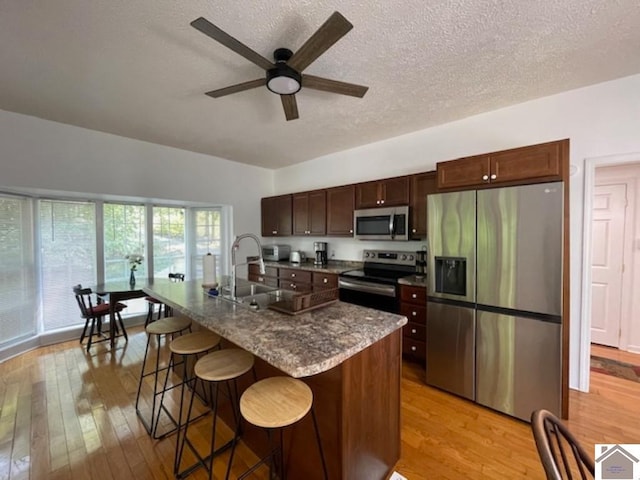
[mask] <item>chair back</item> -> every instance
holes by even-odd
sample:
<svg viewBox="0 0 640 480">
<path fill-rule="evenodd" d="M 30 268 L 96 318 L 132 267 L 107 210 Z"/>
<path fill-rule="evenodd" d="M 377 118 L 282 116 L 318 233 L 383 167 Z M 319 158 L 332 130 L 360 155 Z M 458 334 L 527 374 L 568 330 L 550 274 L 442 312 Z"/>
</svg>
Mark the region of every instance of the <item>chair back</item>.
<svg viewBox="0 0 640 480">
<path fill-rule="evenodd" d="M 181 273 L 169 273 L 168 275 L 169 279 L 176 282 L 178 281 L 183 282 L 185 279 L 185 274 Z"/>
<path fill-rule="evenodd" d="M 93 305 L 91 300 L 92 290 L 89 288 L 84 288 L 79 284 L 73 287 L 73 291 L 80 310 L 82 318 L 91 318 L 93 310 Z"/>
<path fill-rule="evenodd" d="M 557 417 L 547 410 L 542 409 L 532 412 L 531 426 L 538 453 L 546 475 L 547 480 L 558 480 L 579 478 L 584 480 L 594 478 L 595 472 L 595 465 L 593 460 L 569 430 Z"/>
</svg>

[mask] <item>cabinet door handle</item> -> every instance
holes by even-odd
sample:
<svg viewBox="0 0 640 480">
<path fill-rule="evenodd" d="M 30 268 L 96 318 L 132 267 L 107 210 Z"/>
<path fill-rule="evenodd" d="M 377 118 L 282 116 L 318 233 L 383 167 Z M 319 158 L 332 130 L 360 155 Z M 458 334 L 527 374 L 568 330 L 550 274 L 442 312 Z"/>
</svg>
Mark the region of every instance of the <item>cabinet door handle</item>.
<svg viewBox="0 0 640 480">
<path fill-rule="evenodd" d="M 411 333 L 414 334 L 418 333 L 417 332 L 417 331 L 414 327 L 412 330 L 411 328 Z"/>
<path fill-rule="evenodd" d="M 417 294 L 413 293 L 412 296 L 413 299 L 416 299 L 417 298 Z"/>
<path fill-rule="evenodd" d="M 328 279 L 327 278 L 323 278 L 323 283 L 328 283 Z"/>
<path fill-rule="evenodd" d="M 416 233 L 416 229 L 414 229 L 416 228 L 412 229 L 412 233 Z"/>
<path fill-rule="evenodd" d="M 349 233 L 353 233 L 353 229 L 351 229 L 350 228 Z"/>
<path fill-rule="evenodd" d="M 273 230 L 272 233 L 273 234 L 277 234 L 277 231 Z"/>
<path fill-rule="evenodd" d="M 296 284 L 292 283 L 291 282 L 290 286 L 292 289 L 296 289 Z"/>
<path fill-rule="evenodd" d="M 489 178 L 489 176 L 485 174 L 485 175 L 482 176 L 482 180 L 487 181 Z"/>
<path fill-rule="evenodd" d="M 383 204 L 386 202 L 383 200 L 381 200 L 380 203 Z"/>
<path fill-rule="evenodd" d="M 376 204 L 379 205 L 380 204 L 380 200 L 376 200 Z"/>
<path fill-rule="evenodd" d="M 412 311 L 412 315 L 413 317 L 417 316 L 417 312 L 416 311 Z"/>
<path fill-rule="evenodd" d="M 417 351 L 417 347 L 415 346 L 411 346 L 411 349 L 413 352 Z"/>
<path fill-rule="evenodd" d="M 496 174 L 492 174 L 490 178 L 493 180 L 494 180 L 498 177 L 497 176 Z"/>
<path fill-rule="evenodd" d="M 294 278 L 296 277 L 296 274 L 295 273 L 291 273 L 291 277 Z"/>
</svg>

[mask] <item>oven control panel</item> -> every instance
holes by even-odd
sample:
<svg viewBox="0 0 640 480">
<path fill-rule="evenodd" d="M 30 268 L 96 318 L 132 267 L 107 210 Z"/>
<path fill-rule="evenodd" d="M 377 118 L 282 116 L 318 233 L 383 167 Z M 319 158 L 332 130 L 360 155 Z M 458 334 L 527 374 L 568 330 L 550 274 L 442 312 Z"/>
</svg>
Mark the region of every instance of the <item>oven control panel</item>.
<svg viewBox="0 0 640 480">
<path fill-rule="evenodd" d="M 363 250 L 363 261 L 366 263 L 371 262 L 388 264 L 393 265 L 400 265 L 411 266 L 415 265 L 416 257 L 415 251 L 414 252 L 383 250 Z"/>
</svg>

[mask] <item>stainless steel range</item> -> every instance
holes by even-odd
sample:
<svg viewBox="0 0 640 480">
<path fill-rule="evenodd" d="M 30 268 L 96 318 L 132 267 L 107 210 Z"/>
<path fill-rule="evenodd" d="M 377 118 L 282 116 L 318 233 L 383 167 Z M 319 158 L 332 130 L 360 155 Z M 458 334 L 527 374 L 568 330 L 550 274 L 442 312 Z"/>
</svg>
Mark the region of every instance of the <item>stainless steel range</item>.
<svg viewBox="0 0 640 480">
<path fill-rule="evenodd" d="M 364 268 L 344 272 L 339 276 L 340 300 L 393 313 L 399 313 L 399 302 L 398 279 L 411 275 L 415 273 L 415 252 L 383 250 L 364 250 L 363 254 Z"/>
</svg>

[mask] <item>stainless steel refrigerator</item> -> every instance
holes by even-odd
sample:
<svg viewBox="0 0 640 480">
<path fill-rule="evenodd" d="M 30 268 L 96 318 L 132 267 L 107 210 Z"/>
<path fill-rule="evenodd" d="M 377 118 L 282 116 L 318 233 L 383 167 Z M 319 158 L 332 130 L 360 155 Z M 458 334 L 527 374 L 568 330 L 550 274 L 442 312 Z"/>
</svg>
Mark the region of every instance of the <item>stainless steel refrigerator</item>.
<svg viewBox="0 0 640 480">
<path fill-rule="evenodd" d="M 527 421 L 534 409 L 545 408 L 559 416 L 561 412 L 561 345 L 563 214 L 563 184 L 559 182 L 473 191 L 434 194 L 427 197 L 428 223 L 427 352 L 426 383 Z"/>
</svg>

